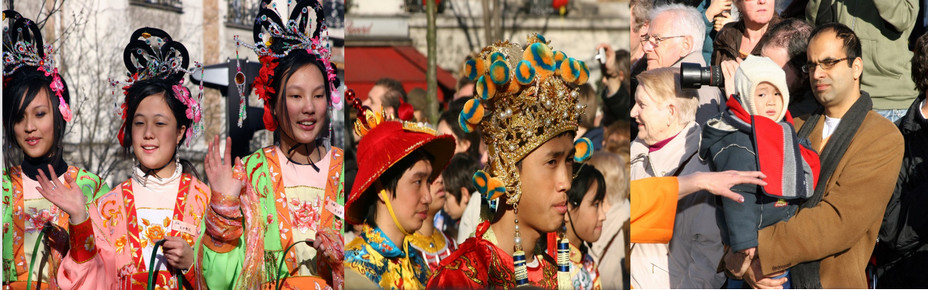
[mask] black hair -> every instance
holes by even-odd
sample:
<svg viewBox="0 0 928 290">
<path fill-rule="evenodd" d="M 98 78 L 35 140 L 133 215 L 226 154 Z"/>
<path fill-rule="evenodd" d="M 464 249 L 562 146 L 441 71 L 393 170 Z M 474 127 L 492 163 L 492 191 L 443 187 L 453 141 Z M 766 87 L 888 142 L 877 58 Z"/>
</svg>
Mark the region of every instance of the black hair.
<svg viewBox="0 0 928 290">
<path fill-rule="evenodd" d="M 280 130 L 285 130 L 288 134 L 292 135 L 292 129 L 289 121 L 290 116 L 286 108 L 286 84 L 294 73 L 301 68 L 308 65 L 314 65 L 320 72 L 325 83 L 323 86 L 328 106 L 328 102 L 333 97 L 327 76 L 327 71 L 325 65 L 317 56 L 302 49 L 293 50 L 284 57 L 276 60 L 278 64 L 274 71 L 274 75 L 271 80 L 269 86 L 276 89 L 276 94 L 268 101 L 280 129 L 274 132 L 279 135 Z M 323 126 L 327 127 L 329 120 L 325 118 Z M 327 130 L 323 130 L 322 134 L 328 134 Z"/>
<path fill-rule="evenodd" d="M 451 129 L 457 143 L 461 140 L 466 140 L 470 142 L 470 146 L 465 153 L 479 159 L 480 155 L 480 151 L 479 151 L 481 139 L 480 131 L 475 131 L 468 133 L 465 132 L 458 121 L 459 115 L 462 111 L 467 99 L 461 99 L 450 102 L 448 110 L 440 114 L 438 123 L 445 121 Z"/>
<path fill-rule="evenodd" d="M 836 34 L 836 38 L 842 40 L 845 53 L 848 58 L 847 63 L 848 67 L 852 67 L 854 60 L 861 57 L 862 55 L 861 41 L 852 29 L 843 24 L 837 23 L 829 23 L 816 27 L 812 32 L 809 41 L 819 34 L 830 31 Z"/>
<path fill-rule="evenodd" d="M 585 164 L 575 163 L 574 168 L 574 176 L 571 188 L 567 193 L 569 209 L 567 213 L 569 220 L 571 230 L 578 236 L 574 224 L 574 218 L 570 216 L 570 212 L 577 209 L 581 205 L 582 201 L 588 192 L 591 186 L 595 183 L 597 188 L 594 197 L 594 202 L 602 202 L 605 197 L 605 179 L 601 172 L 591 165 Z M 585 255 L 588 250 L 585 241 L 581 241 L 580 251 Z"/>
<path fill-rule="evenodd" d="M 787 65 L 794 71 L 801 82 L 800 87 L 807 90 L 809 81 L 808 74 L 802 71 L 802 66 L 807 64 L 807 49 L 813 27 L 804 21 L 796 18 L 787 18 L 770 28 L 760 41 L 763 45 L 763 49 L 771 47 L 782 48 L 786 50 L 789 58 Z M 802 95 L 790 96 L 796 100 L 802 99 Z M 797 91 L 800 88 L 790 88 Z M 849 65 L 854 60 L 849 60 Z"/>
<path fill-rule="evenodd" d="M 911 76 L 916 85 L 917 90 L 924 95 L 928 90 L 928 33 L 925 33 L 916 40 L 913 57 L 911 61 Z"/>
<path fill-rule="evenodd" d="M 186 139 L 186 130 L 193 130 L 192 125 L 192 120 L 186 116 L 187 105 L 180 101 L 173 90 L 172 86 L 177 83 L 183 77 L 183 73 L 179 73 L 165 79 L 155 78 L 135 82 L 127 91 L 126 104 L 127 105 L 123 133 L 123 145 L 127 152 L 132 148 L 132 139 L 133 121 L 135 113 L 143 100 L 149 97 L 162 97 L 170 109 L 177 123 L 177 129 L 185 126 L 185 131 L 182 135 L 180 142 L 174 148 L 174 156 L 177 156 L 177 151 L 180 146 Z M 192 163 L 187 160 L 179 160 L 185 173 L 193 174 L 199 179 L 200 176 Z"/>
<path fill-rule="evenodd" d="M 377 209 L 377 191 L 379 191 L 377 183 L 392 194 L 392 198 L 396 196 L 396 189 L 402 176 L 412 168 L 418 161 L 427 161 L 432 162 L 436 158 L 421 148 L 414 151 L 391 166 L 379 177 L 375 184 L 370 186 L 363 195 L 368 197 L 368 213 L 363 222 L 373 227 L 377 227 L 376 221 Z"/>
<path fill-rule="evenodd" d="M 575 163 L 574 177 L 571 188 L 567 193 L 568 202 L 571 206 L 573 208 L 579 207 L 590 188 L 595 184 L 597 188 L 594 197 L 594 201 L 602 201 L 605 197 L 605 179 L 602 173 L 592 165 L 587 164 Z"/>
<path fill-rule="evenodd" d="M 807 62 L 807 52 L 808 44 L 813 27 L 807 23 L 797 18 L 788 18 L 778 23 L 769 29 L 765 35 L 766 40 L 761 40 L 765 47 L 780 47 L 785 48 L 790 59 L 789 63 L 798 71 L 801 72 L 800 67 Z"/>
<path fill-rule="evenodd" d="M 44 91 L 49 100 L 50 107 L 49 109 L 54 119 L 54 139 L 51 149 L 46 155 L 54 161 L 61 161 L 63 153 L 62 141 L 66 125 L 64 118 L 58 108 L 59 100 L 57 96 L 51 89 L 52 76 L 47 76 L 36 67 L 32 66 L 24 66 L 5 79 L 3 89 L 3 107 L 2 112 L 3 128 L 5 136 L 4 140 L 9 148 L 13 147 L 20 148 L 15 136 L 14 125 L 24 119 L 27 106 L 32 102 L 39 93 Z M 4 157 L 8 168 L 21 161 L 20 150 L 4 150 Z M 61 95 L 65 102 L 70 104 L 70 99 L 68 85 L 62 77 L 61 81 L 64 86 Z"/>
<path fill-rule="evenodd" d="M 462 193 L 461 188 L 465 188 L 473 196 L 476 192 L 476 188 L 472 180 L 473 175 L 478 168 L 478 164 L 477 160 L 468 154 L 458 153 L 452 157 L 446 169 L 441 174 L 443 179 L 446 192 L 455 197 L 460 202 L 462 198 Z"/>
</svg>

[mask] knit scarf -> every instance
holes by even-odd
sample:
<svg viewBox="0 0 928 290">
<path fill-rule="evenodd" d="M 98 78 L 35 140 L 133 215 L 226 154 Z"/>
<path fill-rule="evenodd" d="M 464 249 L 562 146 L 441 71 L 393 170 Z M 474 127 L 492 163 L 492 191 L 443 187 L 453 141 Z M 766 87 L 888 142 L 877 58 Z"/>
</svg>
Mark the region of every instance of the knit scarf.
<svg viewBox="0 0 928 290">
<path fill-rule="evenodd" d="M 791 115 L 787 111 L 783 122 L 776 122 L 768 118 L 750 115 L 740 103 L 737 97 L 728 98 L 727 104 L 728 108 L 717 122 L 709 121 L 707 125 L 720 130 L 731 131 L 737 130 L 750 135 L 753 141 L 753 149 L 755 153 L 755 161 L 760 171 L 767 176 L 768 185 L 761 188 L 767 196 L 786 199 L 809 198 L 812 194 L 819 173 L 819 158 L 806 139 L 797 138 L 792 122 Z"/>
</svg>

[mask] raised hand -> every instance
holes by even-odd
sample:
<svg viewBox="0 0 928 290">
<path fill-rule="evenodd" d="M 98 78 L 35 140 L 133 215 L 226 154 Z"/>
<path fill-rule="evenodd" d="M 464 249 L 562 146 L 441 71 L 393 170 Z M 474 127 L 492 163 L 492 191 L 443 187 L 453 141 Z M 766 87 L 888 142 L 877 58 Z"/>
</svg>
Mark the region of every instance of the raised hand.
<svg viewBox="0 0 928 290">
<path fill-rule="evenodd" d="M 57 178 L 48 178 L 43 170 L 39 170 L 38 182 L 41 186 L 36 188 L 42 196 L 69 215 L 71 224 L 78 224 L 85 221 L 89 217 L 85 206 L 86 202 L 86 198 L 79 187 L 69 174 L 64 174 L 66 184 L 62 184 Z M 55 173 L 52 165 L 48 165 L 48 173 Z M 54 177 L 54 174 L 48 174 L 50 175 Z"/>
<path fill-rule="evenodd" d="M 721 30 L 725 25 L 735 20 L 734 18 L 729 11 L 724 11 L 718 15 L 714 17 L 713 21 L 713 30 L 717 32 Z"/>
<path fill-rule="evenodd" d="M 222 195 L 232 198 L 238 198 L 243 185 L 241 181 L 233 178 L 233 168 L 240 160 L 237 156 L 234 164 L 231 160 L 231 138 L 227 137 L 225 149 L 224 153 L 220 154 L 220 140 L 218 134 L 209 145 L 207 155 L 204 161 L 204 166 L 209 182 L 210 188 L 215 191 L 219 191 Z"/>
<path fill-rule="evenodd" d="M 740 58 L 738 61 L 734 60 L 728 60 L 722 61 L 720 65 L 722 70 L 724 81 L 724 90 L 726 100 L 732 95 L 736 93 L 735 88 L 734 77 L 737 70 L 740 65 Z"/>
<path fill-rule="evenodd" d="M 610 45 L 605 43 L 602 43 L 596 46 L 597 51 L 601 48 L 605 50 L 605 57 L 606 55 L 605 64 L 605 70 L 604 74 L 608 77 L 616 77 L 618 73 L 618 69 L 615 63 L 615 52 Z"/>
<path fill-rule="evenodd" d="M 189 244 L 180 237 L 166 236 L 164 244 L 162 246 L 165 259 L 170 267 L 175 269 L 188 270 L 192 266 L 194 258 L 193 250 Z"/>
<path fill-rule="evenodd" d="M 705 14 L 707 21 L 713 21 L 713 19 L 721 14 L 726 11 L 731 11 L 732 7 L 732 0 L 712 0 L 710 5 L 707 8 Z"/>
</svg>

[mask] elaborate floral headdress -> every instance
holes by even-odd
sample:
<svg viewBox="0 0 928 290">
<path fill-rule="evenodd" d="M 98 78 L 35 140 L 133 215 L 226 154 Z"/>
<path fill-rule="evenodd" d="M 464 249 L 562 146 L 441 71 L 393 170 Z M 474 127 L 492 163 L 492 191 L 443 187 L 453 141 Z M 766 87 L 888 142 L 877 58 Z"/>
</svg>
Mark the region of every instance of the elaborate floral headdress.
<svg viewBox="0 0 928 290">
<path fill-rule="evenodd" d="M 69 123 L 72 118 L 72 113 L 69 105 L 62 95 L 67 89 L 62 81 L 54 62 L 53 49 L 51 45 L 43 45 L 43 40 L 41 32 L 35 23 L 14 10 L 3 10 L 3 64 L 4 88 L 6 86 L 10 76 L 23 67 L 35 67 L 37 71 L 43 72 L 45 76 L 51 78 L 50 89 L 58 98 L 58 108 L 64 120 Z"/>
<path fill-rule="evenodd" d="M 466 62 L 463 69 L 466 76 L 476 81 L 477 95 L 466 103 L 459 117 L 459 123 L 466 133 L 479 128 L 487 143 L 489 159 L 487 171 L 479 170 L 474 175 L 473 180 L 480 194 L 494 206 L 501 197 L 518 214 L 518 203 L 522 194 L 517 163 L 542 144 L 564 132 L 577 130 L 583 107 L 578 101 L 578 86 L 586 82 L 590 74 L 584 62 L 568 57 L 562 52 L 552 50 L 543 36 L 534 34 L 529 36 L 525 47 L 506 41 L 498 42 L 482 49 L 478 56 Z M 528 283 L 525 254 L 522 249 L 518 223 L 516 218 L 513 256 L 516 285 L 524 285 Z M 564 270 L 569 263 L 567 240 L 563 237 L 558 244 L 559 287 L 570 289 L 569 274 Z M 589 158 L 592 153 L 592 144 L 588 139 L 582 138 L 575 143 L 576 153 L 573 160 L 581 162 Z"/>
<path fill-rule="evenodd" d="M 341 110 L 343 106 L 341 98 L 335 96 L 339 82 L 336 75 L 336 67 L 330 62 L 331 54 L 327 28 L 324 22 L 324 14 L 322 4 L 316 1 L 304 0 L 297 0 L 295 6 L 291 7 L 293 0 L 288 0 L 288 10 L 292 11 L 286 24 L 276 10 L 276 5 L 268 0 L 262 0 L 261 7 L 256 17 L 253 32 L 254 45 L 248 44 L 241 40 L 237 34 L 234 38 L 236 47 L 243 46 L 253 50 L 259 57 L 261 64 L 261 68 L 258 75 L 253 84 L 257 96 L 262 100 L 264 105 L 263 121 L 267 130 L 274 131 L 277 126 L 270 103 L 276 93 L 276 88 L 271 86 L 274 77 L 274 70 L 277 66 L 280 58 L 286 57 L 291 51 L 304 50 L 311 55 L 315 55 L 325 68 L 324 74 L 329 87 L 331 107 L 337 110 Z M 241 62 L 236 49 L 236 58 L 239 64 L 235 82 L 240 94 L 245 94 L 245 77 L 241 70 Z M 241 95 L 238 126 L 242 126 L 243 120 L 247 118 L 245 98 Z"/>
<path fill-rule="evenodd" d="M 126 81 L 110 79 L 116 113 L 124 120 L 117 136 L 121 146 L 128 146 L 124 142 L 124 135 L 128 108 L 127 103 L 128 91 L 135 83 L 145 80 L 160 79 L 172 84 L 172 90 L 175 97 L 187 107 L 185 114 L 193 123 L 186 133 L 186 142 L 188 147 L 191 139 L 202 131 L 201 119 L 202 115 L 200 102 L 203 96 L 202 65 L 194 61 L 195 68 L 201 72 L 201 81 L 198 88 L 199 92 L 196 98 L 192 97 L 189 91 L 184 85 L 184 76 L 192 71 L 187 68 L 190 62 L 188 52 L 182 43 L 174 41 L 169 34 L 161 29 L 147 27 L 136 30 L 131 36 L 129 42 L 124 50 L 124 62 L 128 70 Z M 116 90 L 122 91 L 122 97 L 118 94 Z"/>
</svg>

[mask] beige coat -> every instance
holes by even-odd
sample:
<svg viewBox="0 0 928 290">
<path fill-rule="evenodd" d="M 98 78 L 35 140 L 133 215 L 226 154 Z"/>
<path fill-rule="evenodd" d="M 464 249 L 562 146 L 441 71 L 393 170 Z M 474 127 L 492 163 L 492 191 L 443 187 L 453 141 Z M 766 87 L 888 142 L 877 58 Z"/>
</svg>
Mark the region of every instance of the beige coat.
<svg viewBox="0 0 928 290">
<path fill-rule="evenodd" d="M 600 276 L 600 281 L 603 289 L 623 289 L 623 274 L 622 270 L 626 247 L 622 226 L 630 217 L 630 202 L 626 199 L 619 204 L 613 205 L 609 212 L 606 213 L 606 219 L 604 222 L 600 239 L 593 243 L 590 249 L 590 254 L 595 260 L 599 273 L 604 274 Z"/>
<path fill-rule="evenodd" d="M 720 288 L 724 282 L 725 275 L 715 272 L 723 254 L 720 231 L 716 219 L 717 200 L 708 192 L 698 192 L 678 201 L 673 235 L 669 244 L 633 244 L 631 257 L 631 282 L 633 288 Z M 707 163 L 703 163 L 696 154 L 701 134 L 701 126 L 691 122 L 673 139 L 658 151 L 648 152 L 648 146 L 638 138 L 631 144 L 631 180 L 653 177 L 671 176 L 686 159 L 690 158 L 679 175 L 684 175 L 694 172 L 710 171 Z"/>
</svg>

